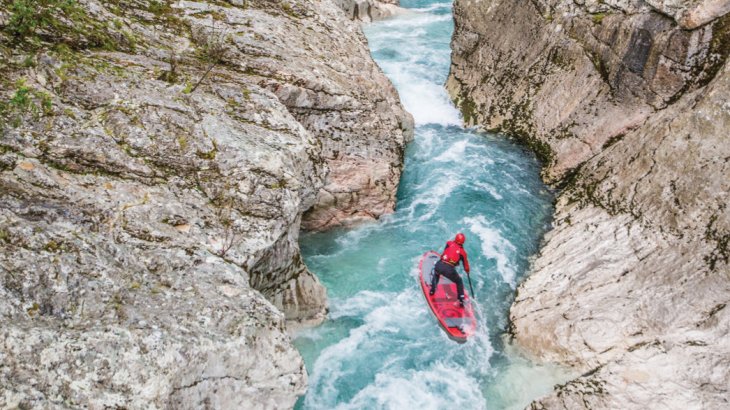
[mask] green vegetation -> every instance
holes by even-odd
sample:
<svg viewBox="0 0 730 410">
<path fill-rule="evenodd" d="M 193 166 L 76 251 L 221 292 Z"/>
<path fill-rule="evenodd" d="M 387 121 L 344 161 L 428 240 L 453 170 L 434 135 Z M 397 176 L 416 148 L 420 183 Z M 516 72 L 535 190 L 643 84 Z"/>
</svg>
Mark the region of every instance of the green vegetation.
<svg viewBox="0 0 730 410">
<path fill-rule="evenodd" d="M 89 16 L 86 10 L 75 0 L 15 0 L 8 6 L 9 20 L 4 30 L 15 42 L 37 47 L 44 41 L 60 43 L 65 43 L 74 48 L 79 48 L 83 46 L 111 50 L 117 49 L 118 43 L 110 34 L 105 24 Z M 5 0 L 4 2 L 9 4 L 10 0 Z"/>
<path fill-rule="evenodd" d="M 698 86 L 702 87 L 708 84 L 715 78 L 717 74 L 724 66 L 727 59 L 730 54 L 730 12 L 714 22 L 712 26 L 712 38 L 708 55 L 703 71 L 702 75 L 697 74 L 698 79 Z"/>
<path fill-rule="evenodd" d="M 11 238 L 10 234 L 7 230 L 3 229 L 0 229 L 0 242 L 2 242 L 9 243 Z"/>
<path fill-rule="evenodd" d="M 53 111 L 53 106 L 51 96 L 47 93 L 43 91 L 39 91 L 26 85 L 25 80 L 22 79 L 16 82 L 17 89 L 10 99 L 6 101 L 0 101 L 0 126 L 4 125 L 4 121 L 8 120 L 11 126 L 16 127 L 21 126 L 22 118 L 27 114 L 31 114 L 35 120 L 44 115 L 50 115 Z"/>
<path fill-rule="evenodd" d="M 291 17 L 295 18 L 299 18 L 301 17 L 293 8 L 288 2 L 283 2 L 281 6 L 281 8 L 285 13 Z"/>
<path fill-rule="evenodd" d="M 602 20 L 605 18 L 606 14 L 607 13 L 597 13 L 592 15 L 592 19 L 595 24 L 601 24 Z"/>
<path fill-rule="evenodd" d="M 48 241 L 44 246 L 44 250 L 48 252 L 55 253 L 61 250 L 62 250 L 62 246 L 57 242 L 53 240 Z"/>
<path fill-rule="evenodd" d="M 610 81 L 610 72 L 607 66 L 602 59 L 601 56 L 593 52 L 589 52 L 591 58 L 591 62 L 592 62 L 596 70 L 601 76 L 602 79 L 610 86 L 611 82 Z"/>
<path fill-rule="evenodd" d="M 75 16 L 79 11 L 74 1 L 64 0 L 15 0 L 10 7 L 10 19 L 5 29 L 9 34 L 16 38 L 23 38 L 35 34 L 36 30 L 41 27 L 56 27 L 59 23 L 58 16 Z"/>
<path fill-rule="evenodd" d="M 26 310 L 29 316 L 33 317 L 34 316 L 39 312 L 40 308 L 39 304 L 37 303 L 33 303 L 31 307 Z"/>
<path fill-rule="evenodd" d="M 225 43 L 230 40 L 230 36 L 227 36 L 216 30 L 210 31 L 201 31 L 197 36 L 193 36 L 198 47 L 197 52 L 197 58 L 209 66 L 198 81 L 190 88 L 183 91 L 187 94 L 192 93 L 201 85 L 215 67 L 219 64 L 223 62 L 227 51 Z"/>
<path fill-rule="evenodd" d="M 602 147 L 604 150 L 622 140 L 625 135 L 626 134 L 622 133 L 613 136 L 606 141 Z"/>
<path fill-rule="evenodd" d="M 149 3 L 148 11 L 152 13 L 158 17 L 168 14 L 172 11 L 172 7 L 166 2 L 162 2 L 154 0 Z"/>
<path fill-rule="evenodd" d="M 199 158 L 207 160 L 214 160 L 216 157 L 216 153 L 217 155 L 218 148 L 217 144 L 215 140 L 212 140 L 212 143 L 213 147 L 210 151 L 204 152 L 206 151 L 197 150 L 196 154 Z"/>
<path fill-rule="evenodd" d="M 187 149 L 188 145 L 188 141 L 185 135 L 180 135 L 178 136 L 177 137 L 177 142 L 181 150 L 184 151 Z"/>
</svg>

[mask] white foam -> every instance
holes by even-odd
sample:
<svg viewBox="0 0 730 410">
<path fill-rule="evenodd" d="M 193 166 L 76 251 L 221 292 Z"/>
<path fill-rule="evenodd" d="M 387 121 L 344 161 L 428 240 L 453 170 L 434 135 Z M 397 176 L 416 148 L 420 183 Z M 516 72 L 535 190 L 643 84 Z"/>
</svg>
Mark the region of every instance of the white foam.
<svg viewBox="0 0 730 410">
<path fill-rule="evenodd" d="M 345 369 L 345 364 L 354 357 L 361 357 L 369 350 L 377 350 L 375 345 L 382 342 L 386 333 L 398 333 L 404 326 L 403 317 L 409 318 L 413 325 L 419 325 L 417 318 L 423 315 L 423 310 L 415 307 L 415 292 L 411 291 L 397 296 L 367 292 L 362 292 L 344 303 L 341 312 L 356 310 L 368 305 L 374 305 L 371 311 L 364 316 L 364 324 L 350 331 L 349 335 L 336 343 L 322 350 L 314 365 L 313 371 L 310 376 L 310 392 L 305 399 L 305 403 L 308 408 L 334 408 L 338 400 L 338 387 L 344 379 L 357 376 L 354 369 Z"/>
<path fill-rule="evenodd" d="M 474 186 L 487 192 L 494 198 L 497 200 L 502 200 L 503 196 L 491 185 L 485 182 L 480 181 L 472 182 L 473 186 Z"/>
<path fill-rule="evenodd" d="M 368 40 L 378 40 L 386 37 L 391 39 L 395 37 L 401 38 L 406 37 L 413 37 L 410 29 L 415 28 L 421 29 L 431 24 L 436 23 L 451 21 L 453 17 L 449 14 L 443 14 L 441 15 L 428 13 L 423 9 L 409 9 L 406 13 L 402 14 L 396 19 L 387 19 L 374 22 L 364 25 Z M 424 37 L 418 37 L 419 40 Z"/>
<path fill-rule="evenodd" d="M 429 369 L 417 371 L 412 370 L 402 371 L 395 369 L 377 374 L 373 383 L 358 392 L 349 403 L 340 405 L 337 409 L 370 409 L 374 408 L 389 409 L 407 409 L 436 410 L 452 408 L 486 409 L 485 401 L 478 382 L 475 378 L 464 374 L 462 369 L 441 363 L 437 363 Z"/>
<path fill-rule="evenodd" d="M 504 281 L 514 289 L 516 286 L 516 272 L 510 260 L 511 256 L 517 249 L 507 240 L 502 237 L 498 230 L 492 228 L 483 215 L 473 217 L 467 217 L 462 220 L 463 223 L 469 226 L 469 230 L 480 238 L 482 251 L 485 257 L 496 260 L 498 270 Z"/>
<path fill-rule="evenodd" d="M 433 124 L 438 124 L 446 126 L 452 125 L 461 126 L 460 114 L 451 102 L 442 84 L 430 81 L 421 73 L 417 70 L 405 72 L 403 64 L 399 64 L 392 69 L 388 64 L 383 64 L 383 69 L 391 80 L 396 84 L 403 104 L 408 112 L 412 113 L 416 125 Z"/>
<path fill-rule="evenodd" d="M 397 38 L 400 45 L 397 58 L 393 60 L 384 59 L 377 62 L 396 86 L 406 110 L 412 114 L 417 125 L 428 124 L 461 125 L 461 119 L 458 111 L 453 105 L 443 86 L 443 69 L 450 64 L 450 55 L 446 46 L 441 49 L 433 44 L 427 29 L 429 25 L 451 21 L 451 14 L 438 15 L 417 12 L 405 15 L 398 19 L 381 21 L 367 26 L 366 31 L 371 50 L 376 54 L 379 50 L 392 48 L 393 38 Z"/>
<path fill-rule="evenodd" d="M 366 223 L 351 230 L 335 239 L 335 241 L 340 247 L 339 253 L 358 247 L 361 241 L 366 238 L 375 231 L 382 229 L 382 225 L 372 222 L 370 223 Z"/>
<path fill-rule="evenodd" d="M 440 10 L 451 10 L 452 8 L 452 2 L 447 2 L 445 3 L 435 3 L 430 6 L 427 7 L 410 9 L 408 10 L 412 10 L 422 12 L 430 12 Z"/>
<path fill-rule="evenodd" d="M 464 158 L 466 149 L 468 145 L 468 140 L 464 139 L 456 142 L 452 144 L 443 152 L 438 156 L 434 158 L 434 161 L 439 162 L 462 162 Z"/>
<path fill-rule="evenodd" d="M 481 323 L 478 335 L 464 345 L 453 345 L 438 328 L 425 307 L 420 288 L 415 282 L 399 294 L 364 291 L 345 301 L 340 301 L 331 316 L 340 317 L 343 313 L 362 315 L 364 324 L 350 331 L 348 336 L 323 350 L 314 364 L 310 377 L 310 390 L 305 400 L 305 407 L 315 409 L 413 408 L 426 409 L 438 409 L 454 407 L 485 408 L 485 401 L 479 380 L 486 376 L 492 351 L 485 324 Z M 368 382 L 347 402 L 342 402 L 341 389 L 342 384 L 361 377 L 359 360 L 367 360 L 368 355 L 377 355 L 378 364 L 372 381 Z M 397 337 L 401 332 L 409 342 L 405 345 L 386 340 L 390 336 Z"/>
<path fill-rule="evenodd" d="M 383 292 L 367 291 L 368 290 L 359 292 L 354 296 L 343 301 L 337 300 L 332 300 L 329 318 L 333 320 L 343 317 L 357 316 L 361 316 L 378 306 L 381 306 L 388 301 L 394 298 L 396 294 Z"/>
<path fill-rule="evenodd" d="M 429 220 L 435 215 L 439 208 L 449 197 L 452 192 L 462 184 L 462 179 L 457 173 L 446 171 L 440 175 L 427 178 L 416 190 L 422 193 L 415 199 L 405 209 L 409 218 L 421 222 Z M 420 211 L 422 215 L 416 216 L 419 211 L 419 206 L 425 207 L 425 211 Z"/>
</svg>

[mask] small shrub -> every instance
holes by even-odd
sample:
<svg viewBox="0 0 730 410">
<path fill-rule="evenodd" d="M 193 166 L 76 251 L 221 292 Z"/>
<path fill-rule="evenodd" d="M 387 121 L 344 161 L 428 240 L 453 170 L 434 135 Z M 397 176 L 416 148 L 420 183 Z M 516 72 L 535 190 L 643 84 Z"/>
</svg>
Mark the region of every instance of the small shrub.
<svg viewBox="0 0 730 410">
<path fill-rule="evenodd" d="M 223 33 L 213 29 L 211 30 L 202 30 L 195 35 L 194 39 L 198 47 L 198 58 L 209 65 L 207 69 L 195 85 L 191 88 L 190 93 L 194 92 L 204 81 L 216 65 L 220 64 L 224 60 L 227 50 L 225 44 L 229 37 Z"/>
<path fill-rule="evenodd" d="M 14 0 L 9 7 L 9 19 L 4 31 L 18 43 L 22 42 L 38 46 L 41 40 L 70 43 L 74 48 L 84 45 L 109 49 L 116 49 L 116 43 L 107 31 L 106 25 L 89 17 L 86 10 L 75 0 Z"/>
<path fill-rule="evenodd" d="M 601 24 L 602 20 L 605 18 L 606 14 L 604 13 L 598 13 L 592 15 L 592 19 L 595 24 Z"/>
<path fill-rule="evenodd" d="M 53 105 L 51 97 L 47 92 L 37 90 L 25 84 L 25 80 L 21 79 L 16 84 L 17 89 L 10 99 L 6 101 L 0 101 L 0 125 L 3 125 L 3 119 L 8 119 L 13 127 L 18 127 L 21 123 L 22 117 L 28 114 L 32 115 L 35 120 L 44 115 L 49 115 L 53 113 Z"/>
</svg>

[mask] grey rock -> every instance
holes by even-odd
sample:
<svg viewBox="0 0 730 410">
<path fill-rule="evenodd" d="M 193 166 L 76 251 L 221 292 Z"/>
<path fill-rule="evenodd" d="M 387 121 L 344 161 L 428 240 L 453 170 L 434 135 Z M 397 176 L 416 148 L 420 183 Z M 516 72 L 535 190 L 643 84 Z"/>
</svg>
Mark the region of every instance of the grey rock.
<svg viewBox="0 0 730 410">
<path fill-rule="evenodd" d="M 7 31 L 1 29 L 0 142 L 0 348 L 0 408 L 126 407 L 133 408 L 291 408 L 306 386 L 306 370 L 287 333 L 287 327 L 318 323 L 327 314 L 326 290 L 302 262 L 297 242 L 303 213 L 318 203 L 317 212 L 327 212 L 320 199 L 340 170 L 371 161 L 367 180 L 351 187 L 349 202 L 330 212 L 347 214 L 319 227 L 363 216 L 374 203 L 383 204 L 370 218 L 390 211 L 402 164 L 402 146 L 409 137 L 410 116 L 403 111 L 395 91 L 369 56 L 361 29 L 330 2 L 253 0 L 244 2 L 113 3 L 84 0 L 82 12 L 44 32 L 37 53 L 29 55 L 24 43 L 11 42 Z M 0 22 L 7 24 L 4 10 Z"/>
<path fill-rule="evenodd" d="M 494 1 L 485 3 L 457 2 L 454 64 L 449 86 L 471 122 L 517 134 L 546 159 L 545 179 L 561 187 L 553 228 L 548 234 L 526 280 L 519 287 L 510 315 L 514 343 L 535 359 L 560 363 L 572 368 L 579 376 L 532 403 L 531 408 L 727 408 L 730 365 L 728 358 L 730 319 L 727 308 L 730 297 L 729 255 L 730 215 L 726 205 L 730 196 L 728 128 L 730 124 L 727 13 L 687 31 L 681 18 L 694 9 L 714 10 L 711 2 L 600 2 L 539 1 L 519 3 Z"/>
<path fill-rule="evenodd" d="M 382 20 L 403 12 L 399 5 L 399 0 L 334 0 L 337 5 L 353 20 L 365 22 L 370 22 L 378 20 Z"/>
<path fill-rule="evenodd" d="M 451 70 L 447 85 L 450 93 L 464 113 L 466 122 L 518 135 L 535 149 L 546 164 L 543 177 L 550 182 L 555 182 L 603 149 L 604 145 L 638 127 L 652 114 L 711 81 L 727 57 L 728 14 L 690 32 L 672 19 L 641 2 L 602 2 L 578 4 L 568 1 L 524 1 L 514 8 L 512 3 L 497 1 L 474 3 L 456 2 L 454 9 L 456 23 Z"/>
</svg>

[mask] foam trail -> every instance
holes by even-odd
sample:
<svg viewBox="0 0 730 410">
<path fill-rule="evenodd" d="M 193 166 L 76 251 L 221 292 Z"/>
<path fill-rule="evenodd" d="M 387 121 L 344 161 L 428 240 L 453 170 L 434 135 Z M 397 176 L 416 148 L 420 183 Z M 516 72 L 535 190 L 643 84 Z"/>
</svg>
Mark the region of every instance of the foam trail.
<svg viewBox="0 0 730 410">
<path fill-rule="evenodd" d="M 507 240 L 502 237 L 498 230 L 491 228 L 485 217 L 481 215 L 474 217 L 470 217 L 464 218 L 463 223 L 469 226 L 469 230 L 480 238 L 482 252 L 487 258 L 496 260 L 498 270 L 502 276 L 503 280 L 513 288 L 516 286 L 516 274 L 509 257 L 516 251 L 514 246 Z"/>
<path fill-rule="evenodd" d="M 460 369 L 440 363 L 428 370 L 385 373 L 377 374 L 374 383 L 359 392 L 349 403 L 338 406 L 337 409 L 350 410 L 371 408 L 394 409 L 403 409 L 414 408 L 426 410 L 438 410 L 448 408 L 486 409 L 486 405 L 477 380 L 471 377 L 465 377 Z"/>
</svg>

